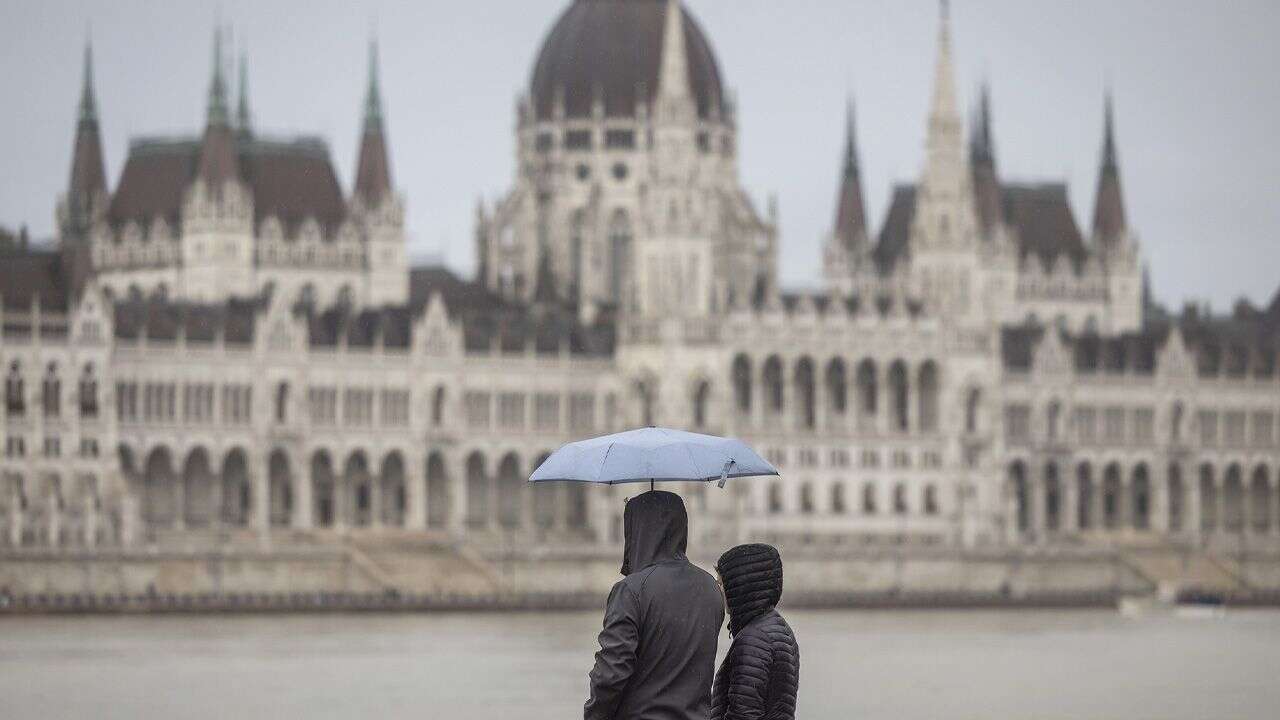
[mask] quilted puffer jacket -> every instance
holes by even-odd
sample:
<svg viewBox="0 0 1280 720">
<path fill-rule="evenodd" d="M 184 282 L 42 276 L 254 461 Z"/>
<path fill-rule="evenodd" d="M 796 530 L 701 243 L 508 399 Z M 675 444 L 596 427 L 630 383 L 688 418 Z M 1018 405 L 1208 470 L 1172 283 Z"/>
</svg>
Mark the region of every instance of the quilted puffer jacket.
<svg viewBox="0 0 1280 720">
<path fill-rule="evenodd" d="M 715 676 L 712 694 L 711 720 L 794 720 L 799 682 L 799 650 L 793 631 L 775 608 L 781 597 L 783 574 L 780 554 L 771 545 L 749 544 L 732 548 L 721 557 L 716 566 L 722 581 L 730 617 L 729 629 L 733 642 Z"/>
</svg>

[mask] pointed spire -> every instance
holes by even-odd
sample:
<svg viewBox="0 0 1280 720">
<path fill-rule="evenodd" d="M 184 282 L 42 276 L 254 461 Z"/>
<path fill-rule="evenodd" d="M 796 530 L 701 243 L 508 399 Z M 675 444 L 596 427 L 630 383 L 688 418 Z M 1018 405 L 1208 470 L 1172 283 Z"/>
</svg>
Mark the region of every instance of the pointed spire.
<svg viewBox="0 0 1280 720">
<path fill-rule="evenodd" d="M 86 39 L 83 61 L 82 90 L 79 108 L 79 121 L 83 123 L 87 122 L 96 123 L 98 118 L 93 76 L 93 66 L 92 43 L 91 39 Z"/>
<path fill-rule="evenodd" d="M 368 84 L 364 108 L 364 124 L 357 166 L 355 193 L 369 206 L 377 206 L 391 190 L 390 170 L 383 126 L 383 114 L 378 72 L 378 48 L 376 39 L 371 39 L 369 46 L 369 65 Z"/>
<path fill-rule="evenodd" d="M 990 104 L 990 86 L 985 80 L 980 87 L 978 104 L 975 115 L 971 143 L 971 160 L 974 164 L 986 162 L 995 165 L 995 150 L 992 135 L 992 122 Z"/>
<path fill-rule="evenodd" d="M 227 97 L 227 87 L 224 75 L 225 57 L 223 51 L 222 28 L 215 24 L 212 60 L 212 78 L 210 83 L 206 129 L 201 149 L 199 175 L 216 197 L 221 195 L 225 182 L 239 179 L 238 152 L 230 124 Z"/>
<path fill-rule="evenodd" d="M 860 180 L 860 172 L 856 146 L 856 134 L 854 104 L 853 98 L 849 97 L 846 111 L 846 141 L 843 162 L 843 169 L 837 205 L 834 231 L 847 250 L 854 251 L 866 243 L 866 229 L 865 208 Z"/>
<path fill-rule="evenodd" d="M 935 82 L 931 108 L 931 122 L 943 121 L 959 125 L 954 79 L 951 42 L 949 7 L 947 0 L 941 0 L 941 11 L 937 55 L 935 67 Z"/>
<path fill-rule="evenodd" d="M 369 47 L 368 74 L 368 82 L 366 95 L 364 120 L 366 133 L 373 126 L 377 126 L 381 130 L 382 118 L 381 93 L 380 92 L 378 66 L 378 47 L 376 38 L 370 40 Z"/>
<path fill-rule="evenodd" d="M 215 25 L 212 56 L 212 70 L 207 107 L 207 124 L 212 125 L 226 125 L 229 119 L 226 82 L 223 73 L 224 59 L 222 44 L 222 30 L 220 26 Z"/>
<path fill-rule="evenodd" d="M 659 96 L 659 103 L 683 103 L 691 101 L 692 97 L 689 85 L 689 77 L 683 9 L 680 0 L 666 0 L 667 4 L 665 18 L 658 92 Z"/>
<path fill-rule="evenodd" d="M 237 115 L 236 123 L 238 132 L 243 137 L 251 136 L 252 132 L 251 112 L 249 106 L 247 51 L 243 49 L 240 56 L 239 69 Z"/>
<path fill-rule="evenodd" d="M 1104 246 L 1110 246 L 1123 238 L 1127 231 L 1127 222 L 1119 171 L 1114 131 L 1113 104 L 1109 91 L 1105 99 L 1104 121 L 1104 135 L 1095 206 L 1093 231 L 1095 239 Z"/>
<path fill-rule="evenodd" d="M 107 188 L 93 77 L 93 61 L 91 40 L 86 40 L 84 51 L 82 89 L 78 110 L 78 119 L 67 196 L 67 226 L 63 229 L 66 237 L 85 237 L 92 222 L 93 203 L 107 194 Z"/>
<path fill-rule="evenodd" d="M 996 157 L 993 138 L 989 85 L 984 81 L 980 90 L 979 100 L 975 115 L 970 150 L 974 197 L 977 215 L 983 229 L 989 230 L 999 222 L 1001 211 L 1001 193 L 996 165 Z"/>
</svg>

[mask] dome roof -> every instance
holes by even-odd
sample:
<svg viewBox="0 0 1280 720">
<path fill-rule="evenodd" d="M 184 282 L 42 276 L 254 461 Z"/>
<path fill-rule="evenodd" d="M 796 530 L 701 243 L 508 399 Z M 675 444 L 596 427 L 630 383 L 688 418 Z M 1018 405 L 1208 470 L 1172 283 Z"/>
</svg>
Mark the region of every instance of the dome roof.
<svg viewBox="0 0 1280 720">
<path fill-rule="evenodd" d="M 562 15 L 545 40 L 534 68 L 531 84 L 531 100 L 538 120 L 552 117 L 557 89 L 563 87 L 566 116 L 577 117 L 589 116 L 596 88 L 602 93 L 606 116 L 624 117 L 634 115 L 639 85 L 643 82 L 647 96 L 644 101 L 651 101 L 657 90 L 663 43 L 666 0 L 574 0 Z M 682 4 L 690 85 L 696 100 L 700 117 L 707 118 L 713 108 L 725 108 L 721 79 L 716 59 L 709 42 L 696 22 Z"/>
</svg>

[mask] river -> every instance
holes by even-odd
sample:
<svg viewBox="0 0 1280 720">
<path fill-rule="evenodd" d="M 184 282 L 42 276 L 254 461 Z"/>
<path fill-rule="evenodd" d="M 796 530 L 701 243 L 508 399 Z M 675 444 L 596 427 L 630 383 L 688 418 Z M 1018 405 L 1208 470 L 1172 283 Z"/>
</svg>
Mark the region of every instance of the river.
<svg viewBox="0 0 1280 720">
<path fill-rule="evenodd" d="M 592 613 L 517 614 L 462 613 L 430 615 L 358 615 L 0 618 L 0 714 L 7 718 L 429 718 L 555 720 L 579 717 L 599 619 Z M 962 718 L 1112 719 L 1275 718 L 1280 701 L 1280 611 L 1238 611 L 1219 619 L 1188 619 L 1169 616 L 1128 619 L 1107 611 L 796 611 L 787 613 L 802 646 L 800 717 L 806 720 Z"/>
</svg>

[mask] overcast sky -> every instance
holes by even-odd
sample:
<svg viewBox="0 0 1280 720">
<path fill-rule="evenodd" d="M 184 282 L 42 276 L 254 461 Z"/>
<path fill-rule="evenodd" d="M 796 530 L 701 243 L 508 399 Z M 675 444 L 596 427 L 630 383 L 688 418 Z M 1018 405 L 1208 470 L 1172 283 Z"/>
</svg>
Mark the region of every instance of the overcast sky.
<svg viewBox="0 0 1280 720">
<path fill-rule="evenodd" d="M 219 6 L 187 0 L 115 0 L 111 3 L 0 0 L 0 225 L 28 225 L 36 238 L 53 234 L 55 200 L 67 182 L 80 77 L 81 47 L 90 26 L 95 49 L 97 88 L 110 183 L 116 184 L 131 136 L 198 132 L 202 129 L 215 13 L 234 26 L 236 46 L 247 43 L 253 116 L 259 131 L 318 134 L 328 141 L 344 187 L 351 188 L 365 77 L 366 40 L 374 26 L 381 45 L 383 85 L 394 182 L 407 197 L 411 250 L 416 256 L 439 255 L 460 272 L 471 272 L 473 207 L 478 196 L 496 199 L 512 182 L 514 106 L 544 36 L 568 0 L 477 0 L 473 2 L 279 2 L 223 0 Z M 959 90 L 967 105 L 984 76 L 992 86 L 997 152 L 1004 179 L 1067 180 L 1078 222 L 1087 229 L 1092 212 L 1105 87 L 1114 87 L 1120 160 L 1130 221 L 1139 234 L 1158 298 L 1177 307 L 1186 298 L 1209 299 L 1221 310 L 1240 295 L 1267 303 L 1280 285 L 1280 58 L 1280 4 L 1271 0 L 1071 0 L 952 0 Z M 867 206 L 878 232 L 892 183 L 914 181 L 920 171 L 937 27 L 937 1 L 797 0 L 687 0 L 717 50 L 723 76 L 739 97 L 741 180 L 761 205 L 775 192 L 781 207 L 783 283 L 816 285 L 821 239 L 832 223 L 846 94 L 855 94 Z"/>
</svg>

